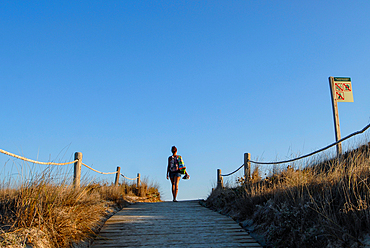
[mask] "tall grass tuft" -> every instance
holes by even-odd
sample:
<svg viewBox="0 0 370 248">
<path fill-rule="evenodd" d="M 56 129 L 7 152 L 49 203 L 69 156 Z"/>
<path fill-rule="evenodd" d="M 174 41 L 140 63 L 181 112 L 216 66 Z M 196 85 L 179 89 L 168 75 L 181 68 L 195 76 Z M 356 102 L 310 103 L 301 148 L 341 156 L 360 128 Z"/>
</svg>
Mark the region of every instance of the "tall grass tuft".
<svg viewBox="0 0 370 248">
<path fill-rule="evenodd" d="M 77 243 L 89 239 L 95 235 L 102 223 L 103 218 L 127 204 L 127 196 L 145 196 L 140 198 L 150 201 L 160 201 L 160 197 L 158 189 L 148 186 L 144 181 L 138 189 L 135 184 L 121 184 L 117 187 L 104 183 L 82 183 L 81 187 L 76 189 L 66 183 L 66 180 L 56 183 L 54 182 L 50 170 L 46 170 L 45 172 L 37 176 L 33 176 L 32 180 L 24 183 L 15 189 L 7 188 L 0 189 L 0 247 L 26 247 L 27 245 L 33 247 L 70 247 L 73 243 Z"/>
<path fill-rule="evenodd" d="M 335 158 L 303 166 L 299 169 L 289 166 L 280 172 L 264 179 L 258 180 L 258 172 L 253 172 L 254 177 L 249 183 L 245 184 L 243 179 L 239 181 L 239 185 L 212 192 L 206 202 L 207 206 L 229 214 L 238 220 L 253 219 L 255 231 L 265 237 L 267 246 L 279 247 L 359 247 L 364 244 L 363 235 L 370 232 L 370 153 L 369 143 L 344 154 L 339 159 Z"/>
</svg>

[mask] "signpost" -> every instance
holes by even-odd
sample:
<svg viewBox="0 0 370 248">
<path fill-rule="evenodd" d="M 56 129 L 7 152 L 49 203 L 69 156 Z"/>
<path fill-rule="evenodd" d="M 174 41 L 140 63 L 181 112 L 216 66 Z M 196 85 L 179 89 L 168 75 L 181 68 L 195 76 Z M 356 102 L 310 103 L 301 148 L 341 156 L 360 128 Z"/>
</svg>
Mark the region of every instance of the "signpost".
<svg viewBox="0 0 370 248">
<path fill-rule="evenodd" d="M 337 103 L 338 102 L 353 102 L 353 94 L 352 90 L 351 79 L 347 77 L 329 77 L 329 82 L 331 94 L 333 112 L 334 122 L 336 141 L 337 142 L 341 139 L 338 110 Z M 337 143 L 337 154 L 338 158 L 339 156 L 342 152 L 342 148 L 341 143 Z"/>
<path fill-rule="evenodd" d="M 353 102 L 353 95 L 352 90 L 351 79 L 350 78 L 334 77 L 335 93 L 335 95 L 337 102 Z"/>
</svg>

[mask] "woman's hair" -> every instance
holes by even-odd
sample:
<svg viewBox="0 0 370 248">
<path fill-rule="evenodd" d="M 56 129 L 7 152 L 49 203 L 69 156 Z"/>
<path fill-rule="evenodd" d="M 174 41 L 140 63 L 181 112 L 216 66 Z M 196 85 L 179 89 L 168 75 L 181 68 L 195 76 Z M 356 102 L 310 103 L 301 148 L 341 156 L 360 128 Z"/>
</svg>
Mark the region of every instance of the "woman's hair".
<svg viewBox="0 0 370 248">
<path fill-rule="evenodd" d="M 172 146 L 171 150 L 173 154 L 174 153 L 178 151 L 177 150 L 176 146 Z"/>
</svg>

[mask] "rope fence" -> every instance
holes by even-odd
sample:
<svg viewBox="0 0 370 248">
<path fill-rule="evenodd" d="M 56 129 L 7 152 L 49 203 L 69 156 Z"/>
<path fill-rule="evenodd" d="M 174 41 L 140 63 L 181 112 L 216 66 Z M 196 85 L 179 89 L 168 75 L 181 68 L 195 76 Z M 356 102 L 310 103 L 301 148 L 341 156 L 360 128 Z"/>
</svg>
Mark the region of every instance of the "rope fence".
<svg viewBox="0 0 370 248">
<path fill-rule="evenodd" d="M 282 161 L 270 162 L 261 162 L 250 160 L 250 153 L 245 153 L 244 156 L 244 164 L 242 164 L 239 168 L 232 172 L 227 174 L 221 174 L 221 169 L 217 169 L 217 188 L 221 187 L 222 189 L 223 185 L 223 177 L 229 176 L 235 173 L 244 167 L 245 182 L 247 182 L 250 178 L 250 164 L 252 163 L 262 165 L 274 165 L 279 164 L 288 163 L 303 159 L 311 156 L 326 150 L 352 137 L 365 132 L 366 130 L 370 128 L 370 124 L 369 124 L 364 127 L 364 128 L 349 135 L 325 147 L 305 155 L 292 159 Z"/>
<path fill-rule="evenodd" d="M 221 175 L 222 176 L 224 177 L 229 176 L 235 173 L 241 169 L 244 165 L 243 163 L 239 168 L 234 171 L 230 173 Z"/>
<path fill-rule="evenodd" d="M 275 162 L 262 162 L 252 161 L 250 160 L 251 163 L 264 165 L 269 164 L 279 164 L 293 162 L 310 156 L 314 155 L 330 148 L 352 137 L 353 136 L 360 134 L 366 131 L 370 126 L 370 124 L 369 124 L 366 126 L 361 130 L 353 133 L 341 139 L 336 142 L 329 145 L 323 148 L 313 152 L 300 157 L 288 160 Z"/>
<path fill-rule="evenodd" d="M 139 188 L 141 183 L 140 174 L 141 173 L 138 173 L 136 178 L 129 178 L 122 174 L 121 175 L 122 177 L 128 180 L 137 180 L 137 187 Z"/>
<path fill-rule="evenodd" d="M 79 187 L 80 185 L 81 171 L 81 165 L 83 165 L 87 168 L 95 172 L 105 175 L 109 175 L 116 174 L 115 181 L 115 186 L 118 186 L 119 180 L 119 175 L 121 175 L 127 179 L 130 179 L 121 174 L 120 173 L 120 167 L 117 167 L 117 171 L 113 172 L 102 172 L 95 169 L 82 162 L 82 153 L 78 152 L 75 153 L 75 160 L 70 162 L 61 163 L 49 162 L 42 162 L 30 159 L 8 152 L 4 150 L 0 149 L 0 153 L 25 161 L 30 162 L 35 164 L 46 165 L 56 165 L 61 166 L 65 165 L 74 164 L 74 170 L 73 183 L 74 187 Z M 138 176 L 135 178 L 129 180 L 133 180 L 137 179 L 138 181 L 137 186 L 138 184 L 138 188 L 140 184 L 140 175 L 138 172 Z"/>
<path fill-rule="evenodd" d="M 73 161 L 64 163 L 46 162 L 42 162 L 29 159 L 12 153 L 8 152 L 4 150 L 0 149 L 0 153 L 2 153 L 6 155 L 14 157 L 21 160 L 37 164 L 46 165 L 67 165 L 72 164 L 78 161 Z"/>
<path fill-rule="evenodd" d="M 122 174 L 120 175 L 126 179 L 131 180 L 135 180 L 139 178 L 139 176 L 138 176 L 135 178 L 129 178 L 125 176 Z"/>
<path fill-rule="evenodd" d="M 92 168 L 92 167 L 89 166 L 84 163 L 81 164 L 83 165 L 89 169 L 95 172 L 106 175 L 113 174 L 117 174 L 117 171 L 113 172 L 102 172 Z"/>
</svg>

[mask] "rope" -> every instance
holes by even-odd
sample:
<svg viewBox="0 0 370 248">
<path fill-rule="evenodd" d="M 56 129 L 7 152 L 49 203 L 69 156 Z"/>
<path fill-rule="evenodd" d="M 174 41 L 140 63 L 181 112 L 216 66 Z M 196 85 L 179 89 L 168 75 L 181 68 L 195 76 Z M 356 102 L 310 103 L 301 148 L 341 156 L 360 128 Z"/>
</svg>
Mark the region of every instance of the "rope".
<svg viewBox="0 0 370 248">
<path fill-rule="evenodd" d="M 122 174 L 120 175 L 126 179 L 130 180 L 134 180 L 138 179 L 138 177 L 134 178 L 129 178 L 125 176 Z"/>
<path fill-rule="evenodd" d="M 348 139 L 353 136 L 357 135 L 366 131 L 370 126 L 370 124 L 369 124 L 366 126 L 361 130 L 353 133 L 343 138 L 338 141 L 327 146 L 323 148 L 308 154 L 300 157 L 288 160 L 275 162 L 260 162 L 249 160 L 246 162 L 251 162 L 251 163 L 264 165 L 279 164 L 287 163 L 299 160 L 313 155 L 328 149 L 333 146 L 336 145 L 341 142 Z M 224 177 L 226 176 L 229 176 L 235 173 L 241 169 L 244 165 L 244 164 L 239 167 L 239 168 L 232 172 L 228 174 L 226 174 L 220 175 Z"/>
<path fill-rule="evenodd" d="M 250 160 L 249 161 L 249 162 L 257 164 L 265 164 L 263 165 L 270 164 L 278 164 L 287 163 L 299 160 L 313 155 L 328 149 L 333 146 L 351 137 L 359 134 L 362 133 L 367 130 L 370 126 L 370 124 L 369 124 L 366 126 L 361 130 L 353 133 L 343 138 L 338 141 L 327 146 L 314 152 L 308 154 L 297 158 L 288 160 L 276 162 L 258 162 Z"/>
<path fill-rule="evenodd" d="M 244 165 L 243 163 L 239 168 L 232 172 L 228 174 L 220 175 L 223 176 L 229 176 L 235 173 L 241 169 Z"/>
<path fill-rule="evenodd" d="M 92 168 L 89 166 L 83 163 L 81 164 L 88 168 L 98 173 L 107 175 L 108 174 L 115 174 L 118 172 L 101 172 Z"/>
<path fill-rule="evenodd" d="M 64 163 L 45 162 L 41 162 L 33 160 L 8 152 L 4 150 L 0 149 L 0 152 L 6 155 L 8 155 L 25 161 L 37 164 L 48 165 L 66 165 L 75 163 L 78 161 L 77 159 L 73 161 Z M 83 165 L 92 170 L 98 173 L 103 174 L 115 174 L 118 172 L 106 172 L 108 173 L 98 171 L 83 163 L 82 163 Z"/>
<path fill-rule="evenodd" d="M 71 161 L 71 162 L 62 163 L 46 162 L 41 162 L 29 159 L 12 153 L 5 151 L 1 149 L 0 148 L 0 152 L 6 155 L 14 157 L 25 161 L 37 164 L 46 165 L 66 165 L 74 163 L 78 161 L 78 160 Z"/>
</svg>

